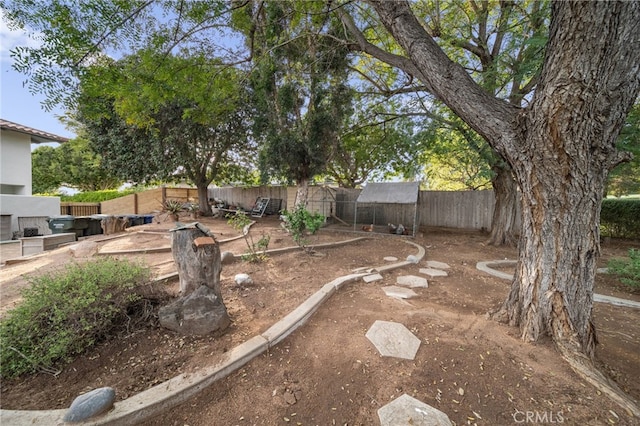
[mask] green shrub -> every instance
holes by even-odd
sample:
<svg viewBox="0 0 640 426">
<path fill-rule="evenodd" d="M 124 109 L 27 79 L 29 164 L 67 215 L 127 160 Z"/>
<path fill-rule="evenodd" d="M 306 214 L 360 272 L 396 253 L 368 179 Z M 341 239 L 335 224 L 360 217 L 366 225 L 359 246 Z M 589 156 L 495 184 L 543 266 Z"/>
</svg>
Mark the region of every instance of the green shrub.
<svg viewBox="0 0 640 426">
<path fill-rule="evenodd" d="M 640 238 L 640 205 L 640 199 L 613 199 L 609 198 L 603 200 L 601 210 L 600 226 L 602 235 L 606 236 L 631 239 L 635 239 Z"/>
<path fill-rule="evenodd" d="M 284 225 L 288 232 L 291 233 L 293 239 L 299 246 L 304 248 L 308 242 L 305 238 L 306 233 L 314 234 L 321 228 L 325 221 L 324 216 L 318 213 L 314 214 L 310 212 L 300 203 L 292 212 L 284 211 L 282 215 L 284 218 Z"/>
<path fill-rule="evenodd" d="M 640 249 L 629 249 L 629 259 L 619 259 L 621 258 L 611 259 L 608 263 L 608 268 L 610 273 L 613 273 L 619 276 L 620 281 L 629 287 L 633 290 L 640 290 Z"/>
<path fill-rule="evenodd" d="M 251 224 L 251 220 L 246 215 L 236 210 L 236 214 L 228 214 L 224 217 L 228 218 L 227 223 L 237 231 L 241 232 L 247 245 L 249 252 L 242 255 L 242 260 L 253 262 L 260 262 L 267 259 L 266 250 L 267 252 L 270 239 L 270 235 L 263 232 L 260 239 L 256 242 L 254 240 L 250 232 L 244 232 L 246 227 Z"/>
<path fill-rule="evenodd" d="M 81 353 L 108 335 L 118 321 L 126 318 L 128 309 L 142 298 L 143 285 L 150 277 L 150 270 L 144 265 L 111 258 L 103 258 L 98 260 L 79 264 L 73 263 L 53 273 L 28 277 L 30 286 L 23 291 L 23 301 L 0 321 L 0 377 L 11 377 L 40 370 L 68 361 L 75 355 Z"/>
</svg>

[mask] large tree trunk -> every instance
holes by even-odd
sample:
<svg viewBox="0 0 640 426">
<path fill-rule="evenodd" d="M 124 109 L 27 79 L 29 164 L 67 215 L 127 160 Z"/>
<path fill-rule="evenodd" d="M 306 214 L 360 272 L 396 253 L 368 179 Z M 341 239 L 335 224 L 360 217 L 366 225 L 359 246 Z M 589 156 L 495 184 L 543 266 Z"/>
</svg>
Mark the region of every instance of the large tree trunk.
<svg viewBox="0 0 640 426">
<path fill-rule="evenodd" d="M 362 50 L 401 68 L 423 80 L 429 90 L 441 99 L 459 116 L 488 141 L 495 150 L 510 164 L 522 192 L 522 239 L 519 264 L 511 295 L 504 304 L 513 325 L 520 325 L 525 340 L 535 340 L 544 335 L 552 335 L 556 341 L 572 341 L 583 353 L 592 354 L 595 336 L 591 321 L 592 294 L 595 277 L 595 264 L 599 252 L 598 221 L 604 182 L 608 173 L 622 158 L 615 148 L 615 140 L 640 89 L 640 2 L 553 2 L 551 26 L 543 68 L 534 98 L 527 109 L 521 109 L 491 96 L 474 83 L 464 68 L 452 62 L 426 32 L 411 10 L 409 3 L 378 0 L 370 0 L 385 26 L 407 53 L 408 59 L 390 54 L 368 43 L 361 33 L 353 31 Z M 355 25 L 347 19 L 344 23 L 352 30 Z"/>
<path fill-rule="evenodd" d="M 494 173 L 492 184 L 495 196 L 495 202 L 492 220 L 491 232 L 487 243 L 491 245 L 501 246 L 502 245 L 516 245 L 520 231 L 518 227 L 518 217 L 519 209 L 517 208 L 518 194 L 518 188 L 510 168 L 506 165 L 500 166 L 497 165 L 493 167 Z"/>
<path fill-rule="evenodd" d="M 622 8 L 623 3 L 596 2 L 555 4 L 549 42 L 540 84 L 527 114 L 520 119 L 518 127 L 524 131 L 520 150 L 508 150 L 508 157 L 521 190 L 522 202 L 522 239 L 519 263 L 511 293 L 504 306 L 511 322 L 520 326 L 524 340 L 536 340 L 542 335 L 549 334 L 558 342 L 570 342 L 578 351 L 593 356 L 596 338 L 591 316 L 596 265 L 599 254 L 599 214 L 607 174 L 622 158 L 615 148 L 615 141 L 624 119 L 638 92 L 640 59 L 637 52 L 629 52 L 628 41 L 639 37 L 628 32 L 638 30 L 640 7 Z M 635 28 L 621 26 L 621 20 L 636 19 Z M 631 93 L 621 87 L 630 83 Z M 585 28 L 600 28 L 597 33 Z"/>
<path fill-rule="evenodd" d="M 196 184 L 198 196 L 199 213 L 204 216 L 211 216 L 212 212 L 211 207 L 209 203 L 208 188 L 208 183 Z"/>
<path fill-rule="evenodd" d="M 592 319 L 593 290 L 599 249 L 599 214 L 607 173 L 624 158 L 615 148 L 615 141 L 640 88 L 640 2 L 602 2 L 590 1 L 553 2 L 548 43 L 542 70 L 533 100 L 528 108 L 520 109 L 498 100 L 483 92 L 462 67 L 452 62 L 437 45 L 411 11 L 409 3 L 378 0 L 370 0 L 385 26 L 407 53 L 408 59 L 393 55 L 367 43 L 362 34 L 354 31 L 362 50 L 408 71 L 425 82 L 427 87 L 475 130 L 510 164 L 521 190 L 522 202 L 522 227 L 519 260 L 511 291 L 499 313 L 520 329 L 524 340 L 533 341 L 549 334 L 572 367 L 635 415 L 640 416 L 639 406 L 616 387 L 608 383 L 592 362 L 596 340 Z M 344 20 L 346 25 L 353 29 L 352 21 Z"/>
<path fill-rule="evenodd" d="M 306 208 L 308 200 L 309 184 L 309 179 L 300 179 L 297 186 L 296 196 L 294 209 L 301 205 Z"/>
</svg>

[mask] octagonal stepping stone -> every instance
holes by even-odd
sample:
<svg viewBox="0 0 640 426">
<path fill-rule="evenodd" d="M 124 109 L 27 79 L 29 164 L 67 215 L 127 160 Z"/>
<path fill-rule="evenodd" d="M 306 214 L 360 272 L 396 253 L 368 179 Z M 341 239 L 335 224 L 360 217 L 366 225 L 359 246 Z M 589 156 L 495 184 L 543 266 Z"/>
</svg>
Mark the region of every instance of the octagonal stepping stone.
<svg viewBox="0 0 640 426">
<path fill-rule="evenodd" d="M 422 274 L 432 277 L 448 276 L 448 272 L 439 269 L 429 268 L 422 268 L 418 271 Z"/>
<path fill-rule="evenodd" d="M 410 289 L 402 287 L 394 286 L 381 287 L 387 296 L 399 298 L 404 299 L 408 299 L 417 296 L 417 293 Z"/>
<path fill-rule="evenodd" d="M 406 276 L 401 276 L 397 277 L 396 281 L 398 285 L 402 285 L 407 286 L 411 288 L 428 288 L 428 283 L 426 278 L 420 277 L 412 275 L 408 275 Z"/>
<path fill-rule="evenodd" d="M 373 274 L 364 276 L 363 279 L 364 282 L 368 283 L 376 281 L 382 280 L 383 278 L 381 274 L 377 273 L 378 274 Z"/>
<path fill-rule="evenodd" d="M 437 269 L 450 269 L 450 266 L 446 263 L 441 262 L 437 261 L 427 261 L 426 264 L 427 267 Z"/>
<path fill-rule="evenodd" d="M 413 425 L 414 426 L 452 426 L 452 423 L 445 413 L 406 394 L 404 394 L 378 410 L 378 414 L 381 426 Z"/>
<path fill-rule="evenodd" d="M 391 256 L 387 256 L 382 259 L 388 262 L 394 262 L 398 261 L 398 258 L 396 257 Z"/>
<path fill-rule="evenodd" d="M 377 320 L 366 333 L 366 337 L 371 341 L 382 356 L 386 356 L 399 358 L 413 360 L 419 348 L 421 341 L 402 324 L 393 322 L 383 321 Z"/>
</svg>

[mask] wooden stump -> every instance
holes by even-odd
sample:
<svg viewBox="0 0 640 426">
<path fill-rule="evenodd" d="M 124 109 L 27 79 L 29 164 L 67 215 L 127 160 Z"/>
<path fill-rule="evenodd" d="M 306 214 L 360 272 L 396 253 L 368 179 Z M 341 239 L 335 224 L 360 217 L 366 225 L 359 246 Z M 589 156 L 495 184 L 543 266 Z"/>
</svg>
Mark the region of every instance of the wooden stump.
<svg viewBox="0 0 640 426">
<path fill-rule="evenodd" d="M 185 297 L 203 285 L 212 289 L 217 297 L 221 299 L 220 275 L 221 271 L 221 257 L 219 245 L 211 233 L 205 228 L 197 223 L 172 230 L 172 253 L 179 275 L 181 296 Z"/>
<path fill-rule="evenodd" d="M 128 227 L 129 221 L 127 217 L 109 216 L 101 220 L 101 227 L 105 235 L 109 235 L 117 233 L 122 232 Z"/>
<path fill-rule="evenodd" d="M 170 305 L 163 307 L 159 310 L 159 316 L 160 324 L 164 327 L 188 335 L 198 334 L 202 335 L 225 330 L 231 322 L 221 295 L 220 275 L 221 269 L 221 256 L 219 246 L 212 234 L 204 227 L 195 223 L 174 229 L 172 239 L 172 253 L 178 269 L 180 284 L 181 297 Z"/>
</svg>

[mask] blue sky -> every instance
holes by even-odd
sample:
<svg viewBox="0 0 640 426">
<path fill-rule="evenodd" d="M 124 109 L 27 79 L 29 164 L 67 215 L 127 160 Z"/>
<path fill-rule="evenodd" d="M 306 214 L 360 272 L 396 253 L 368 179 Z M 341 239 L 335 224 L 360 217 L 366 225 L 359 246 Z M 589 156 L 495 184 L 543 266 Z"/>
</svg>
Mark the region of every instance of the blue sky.
<svg viewBox="0 0 640 426">
<path fill-rule="evenodd" d="M 12 67 L 13 62 L 10 56 L 10 50 L 17 46 L 34 45 L 34 41 L 29 39 L 28 35 L 24 32 L 9 31 L 0 16 L 0 61 L 0 118 L 65 137 L 71 138 L 76 136 L 64 126 L 56 117 L 63 114 L 63 110 L 45 111 L 40 104 L 45 98 L 41 95 L 32 95 L 23 83 L 26 79 L 26 76 L 15 71 Z"/>
</svg>

